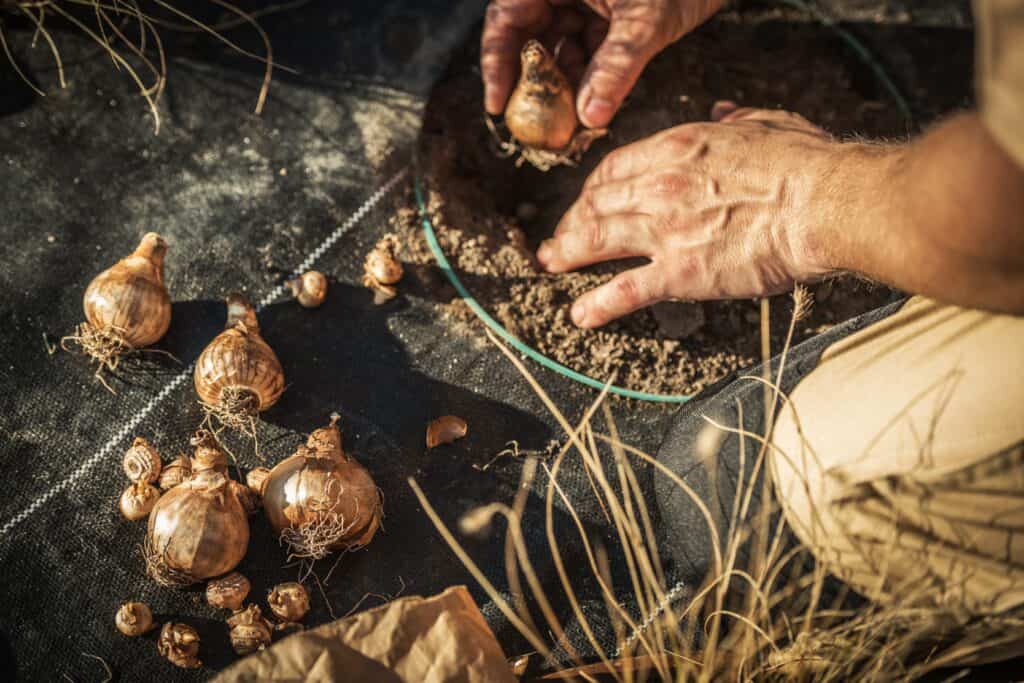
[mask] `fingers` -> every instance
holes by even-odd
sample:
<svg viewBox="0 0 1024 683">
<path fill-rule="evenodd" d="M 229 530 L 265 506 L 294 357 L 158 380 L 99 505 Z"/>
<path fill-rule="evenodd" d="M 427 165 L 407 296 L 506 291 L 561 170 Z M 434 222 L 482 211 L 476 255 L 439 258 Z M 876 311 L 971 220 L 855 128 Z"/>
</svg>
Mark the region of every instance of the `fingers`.
<svg viewBox="0 0 1024 683">
<path fill-rule="evenodd" d="M 551 273 L 561 273 L 595 263 L 634 256 L 645 256 L 650 254 L 650 244 L 647 217 L 637 214 L 598 217 L 571 230 L 564 231 L 545 241 L 538 250 L 537 257 L 541 265 Z"/>
<path fill-rule="evenodd" d="M 653 14 L 644 12 L 620 17 L 613 14 L 607 36 L 595 53 L 584 76 L 578 97 L 577 108 L 581 122 L 589 128 L 598 128 L 607 126 L 649 61 L 663 45 L 658 42 L 659 31 L 656 18 Z"/>
<path fill-rule="evenodd" d="M 827 136 L 824 130 L 813 124 L 800 114 L 783 110 L 746 107 L 739 107 L 736 103 L 729 101 L 718 101 L 713 106 L 711 112 L 711 119 L 720 123 L 731 123 L 742 122 L 759 123 L 778 129 L 785 129 L 809 133 L 814 135 Z"/>
<path fill-rule="evenodd" d="M 738 110 L 739 106 L 734 102 L 729 100 L 721 100 L 714 103 L 711 110 L 710 117 L 712 121 L 718 122 L 722 120 L 727 116 Z"/>
<path fill-rule="evenodd" d="M 584 328 L 593 328 L 602 326 L 615 319 L 644 307 L 651 305 L 666 298 L 664 282 L 661 268 L 653 263 L 621 273 L 608 282 L 580 296 L 572 306 L 571 315 L 573 322 L 578 326 Z"/>
<path fill-rule="evenodd" d="M 648 141 L 640 141 L 613 151 L 606 156 L 593 171 L 584 183 L 584 192 L 605 184 L 629 179 L 640 175 L 651 169 L 653 155 L 646 151 L 643 143 Z"/>
<path fill-rule="evenodd" d="M 485 90 L 485 110 L 494 116 L 502 112 L 513 87 L 519 66 L 519 52 L 528 39 L 540 34 L 552 21 L 552 9 L 547 0 L 493 0 L 487 9 L 484 28 L 481 39 L 481 72 Z"/>
</svg>

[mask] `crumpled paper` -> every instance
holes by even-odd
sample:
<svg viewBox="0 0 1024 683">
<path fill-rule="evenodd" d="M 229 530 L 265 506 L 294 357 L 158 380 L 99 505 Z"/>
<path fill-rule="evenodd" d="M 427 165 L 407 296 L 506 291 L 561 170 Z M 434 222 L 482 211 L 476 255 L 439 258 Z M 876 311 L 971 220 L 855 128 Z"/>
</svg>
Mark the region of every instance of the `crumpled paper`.
<svg viewBox="0 0 1024 683">
<path fill-rule="evenodd" d="M 323 682 L 332 681 L 371 681 L 381 683 L 516 683 L 501 648 L 465 586 L 454 586 L 433 597 L 413 596 L 397 599 L 386 604 L 286 638 L 268 649 L 240 661 L 215 678 L 216 683 L 237 683 L 255 681 Z"/>
</svg>

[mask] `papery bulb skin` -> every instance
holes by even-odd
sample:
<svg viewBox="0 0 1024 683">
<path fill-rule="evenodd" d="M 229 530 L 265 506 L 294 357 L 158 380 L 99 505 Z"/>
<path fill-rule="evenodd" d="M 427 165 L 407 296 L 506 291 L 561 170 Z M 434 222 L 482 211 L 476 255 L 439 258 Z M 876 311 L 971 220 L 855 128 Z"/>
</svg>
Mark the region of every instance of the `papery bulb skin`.
<svg viewBox="0 0 1024 683">
<path fill-rule="evenodd" d="M 226 475 L 213 471 L 205 471 L 172 488 L 163 495 L 150 513 L 145 549 L 148 575 L 162 585 L 186 585 L 226 574 L 235 568 L 246 554 L 249 538 L 248 517 L 237 497 L 231 493 Z"/>
<path fill-rule="evenodd" d="M 135 349 L 153 345 L 167 333 L 171 318 L 171 299 L 164 282 L 164 259 L 168 244 L 157 234 L 152 232 L 145 235 L 135 251 L 95 277 L 87 287 L 83 300 L 83 308 L 87 322 L 95 330 L 114 334 L 128 347 Z"/>
<path fill-rule="evenodd" d="M 208 406 L 221 407 L 237 403 L 240 411 L 253 415 L 266 410 L 276 403 L 284 390 L 285 382 L 283 370 L 277 356 L 261 336 L 255 311 L 246 298 L 239 294 L 232 294 L 227 299 L 228 315 L 226 327 L 204 350 L 197 361 L 194 373 L 194 385 L 201 401 Z"/>
<path fill-rule="evenodd" d="M 263 507 L 268 520 L 275 531 L 290 547 L 295 555 L 319 558 L 331 551 L 361 547 L 370 542 L 379 527 L 383 511 L 380 492 L 368 471 L 357 461 L 342 450 L 340 432 L 336 426 L 337 416 L 333 416 L 330 425 L 312 432 L 305 445 L 299 447 L 295 453 L 274 467 L 263 484 Z"/>
</svg>

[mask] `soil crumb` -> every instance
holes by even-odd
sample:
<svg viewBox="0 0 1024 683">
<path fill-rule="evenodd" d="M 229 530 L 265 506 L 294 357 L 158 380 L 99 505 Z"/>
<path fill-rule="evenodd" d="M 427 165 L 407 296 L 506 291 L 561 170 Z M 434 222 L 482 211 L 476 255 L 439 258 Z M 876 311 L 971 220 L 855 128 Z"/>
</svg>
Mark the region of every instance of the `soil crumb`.
<svg viewBox="0 0 1024 683">
<path fill-rule="evenodd" d="M 854 56 L 835 50 L 832 36 L 819 26 L 800 25 L 773 26 L 771 35 L 781 38 L 769 61 L 758 53 L 766 28 L 734 24 L 705 27 L 665 51 L 651 64 L 612 125 L 609 138 L 596 142 L 579 168 L 558 167 L 545 173 L 501 157 L 484 122 L 476 52 L 470 47 L 456 55 L 447 75 L 436 87 L 427 108 L 419 151 L 429 217 L 450 263 L 473 296 L 516 337 L 556 361 L 602 382 L 614 376 L 617 385 L 635 390 L 663 394 L 693 394 L 760 359 L 760 317 L 758 301 L 668 303 L 636 313 L 596 330 L 580 330 L 570 321 L 569 310 L 574 298 L 637 263 L 621 262 L 597 265 L 570 274 L 552 275 L 540 271 L 533 253 L 538 243 L 551 234 L 563 212 L 573 203 L 590 171 L 608 151 L 678 124 L 705 120 L 715 99 L 733 99 L 744 105 L 786 108 L 800 113 L 835 134 L 893 138 L 905 134 L 906 124 L 895 107 L 854 85 L 861 66 Z M 892 300 L 895 292 L 851 278 L 812 284 L 815 303 L 810 314 L 798 324 L 796 342 Z M 398 211 L 391 221 L 405 248 L 401 258 L 427 271 L 434 262 L 421 231 L 419 212 L 412 203 Z M 422 280 L 455 329 L 479 335 L 484 327 L 438 272 Z M 787 295 L 771 300 L 772 353 L 779 352 L 793 306 Z"/>
</svg>

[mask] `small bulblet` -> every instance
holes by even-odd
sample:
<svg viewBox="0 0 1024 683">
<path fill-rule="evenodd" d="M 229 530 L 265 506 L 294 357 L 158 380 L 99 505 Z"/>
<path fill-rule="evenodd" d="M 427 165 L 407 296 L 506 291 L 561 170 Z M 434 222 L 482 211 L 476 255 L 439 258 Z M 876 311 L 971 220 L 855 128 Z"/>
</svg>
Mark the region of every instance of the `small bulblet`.
<svg viewBox="0 0 1024 683">
<path fill-rule="evenodd" d="M 268 596 L 267 600 L 272 612 L 280 619 L 290 622 L 300 621 L 308 612 L 310 608 L 310 600 L 308 592 L 299 582 L 289 582 L 275 586 Z"/>
<path fill-rule="evenodd" d="M 119 608 L 115 616 L 115 623 L 118 630 L 123 634 L 130 637 L 137 637 L 149 631 L 154 625 L 152 612 L 145 603 L 137 602 L 126 602 Z"/>
<path fill-rule="evenodd" d="M 137 521 L 148 516 L 160 497 L 160 491 L 148 482 L 142 481 L 130 485 L 123 493 L 119 502 L 119 508 L 125 518 L 132 521 Z"/>
<path fill-rule="evenodd" d="M 160 488 L 165 491 L 170 489 L 188 480 L 192 475 L 192 461 L 187 455 L 181 455 L 174 460 L 162 469 L 158 479 L 158 483 Z"/>
<path fill-rule="evenodd" d="M 288 281 L 288 285 L 297 301 L 305 308 L 315 308 L 320 306 L 326 298 L 328 286 L 327 278 L 320 271 L 308 271 L 296 278 Z"/>
<path fill-rule="evenodd" d="M 249 594 L 251 587 L 249 580 L 239 572 L 235 571 L 221 578 L 208 582 L 205 595 L 208 603 L 213 607 L 227 609 L 234 611 L 241 609 L 245 599 Z"/>
<path fill-rule="evenodd" d="M 228 316 L 226 327 L 204 350 L 197 361 L 194 373 L 195 388 L 202 402 L 208 406 L 220 409 L 224 414 L 217 414 L 222 418 L 235 414 L 254 415 L 269 408 L 277 402 L 283 392 L 285 383 L 283 370 L 277 356 L 261 336 L 254 309 L 242 295 L 234 294 L 227 298 Z"/>
<path fill-rule="evenodd" d="M 507 104 L 504 116 L 507 127 L 516 140 L 526 147 L 550 151 L 558 151 L 567 148 L 572 140 L 577 124 L 573 89 L 549 52 L 537 40 L 531 40 L 522 49 L 520 78 Z"/>
<path fill-rule="evenodd" d="M 230 631 L 230 639 L 235 652 L 241 655 L 246 655 L 264 649 L 271 644 L 272 630 L 270 624 L 262 615 L 260 608 L 256 605 L 252 604 L 229 617 L 227 621 Z"/>
<path fill-rule="evenodd" d="M 115 334 L 125 345 L 136 349 L 151 345 L 160 340 L 169 328 L 171 316 L 171 300 L 163 280 L 163 262 L 168 245 L 157 233 L 148 233 L 144 237 L 135 252 L 95 277 L 86 289 L 83 304 L 84 312 L 89 325 L 95 330 Z"/>
<path fill-rule="evenodd" d="M 132 445 L 125 454 L 123 461 L 123 468 L 127 477 L 133 482 L 155 482 L 161 474 L 162 463 L 156 448 L 143 437 L 136 437 Z"/>
<path fill-rule="evenodd" d="M 158 641 L 158 653 L 180 668 L 199 668 L 202 664 L 198 657 L 200 642 L 198 633 L 193 627 L 182 623 L 168 622 L 163 626 Z"/>
</svg>

